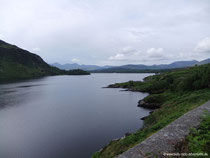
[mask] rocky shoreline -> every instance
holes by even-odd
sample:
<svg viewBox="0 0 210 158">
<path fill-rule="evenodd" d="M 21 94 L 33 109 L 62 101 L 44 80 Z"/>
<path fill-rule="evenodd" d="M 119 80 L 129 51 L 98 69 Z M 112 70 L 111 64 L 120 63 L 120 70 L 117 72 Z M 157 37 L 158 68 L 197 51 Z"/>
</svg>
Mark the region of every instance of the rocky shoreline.
<svg viewBox="0 0 210 158">
<path fill-rule="evenodd" d="M 147 103 L 143 98 L 141 101 L 140 99 L 137 106 L 140 107 L 153 110 L 156 109 L 160 108 L 160 105 L 156 103 Z"/>
<path fill-rule="evenodd" d="M 160 108 L 160 103 L 153 102 L 149 102 L 151 103 L 145 101 L 144 98 L 140 100 L 139 99 L 137 107 L 140 107 L 148 109 L 153 110 Z M 106 87 L 103 88 L 121 88 L 125 89 L 122 91 L 127 91 L 138 92 L 142 92 L 131 88 L 130 88 L 126 85 L 121 86 L 117 84 L 112 84 Z"/>
<path fill-rule="evenodd" d="M 139 119 L 142 120 L 143 120 L 143 121 L 147 119 L 155 110 L 156 109 L 160 108 L 160 104 L 158 103 L 154 103 L 156 102 L 149 103 L 144 100 L 144 98 L 140 100 L 139 99 L 137 106 L 138 107 L 139 107 L 151 110 L 149 113 L 150 114 Z M 106 87 L 102 87 L 105 88 L 120 88 L 124 89 L 121 91 L 128 91 L 135 92 L 139 92 L 143 93 L 141 91 L 135 90 L 131 88 L 130 88 L 127 86 L 126 85 L 122 86 L 116 84 L 113 84 L 109 85 Z M 126 137 L 127 135 L 128 137 L 128 133 L 125 133 L 125 135 L 123 137 L 112 140 L 113 141 L 122 139 Z M 130 133 L 129 134 L 130 136 Z"/>
</svg>

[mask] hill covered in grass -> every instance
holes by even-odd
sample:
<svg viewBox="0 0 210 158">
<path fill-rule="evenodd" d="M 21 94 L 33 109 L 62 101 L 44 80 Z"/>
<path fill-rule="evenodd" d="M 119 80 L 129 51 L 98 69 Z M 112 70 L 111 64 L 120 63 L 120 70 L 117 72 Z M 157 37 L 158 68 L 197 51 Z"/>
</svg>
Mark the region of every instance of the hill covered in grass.
<svg viewBox="0 0 210 158">
<path fill-rule="evenodd" d="M 20 48 L 14 45 L 9 44 L 1 40 L 0 41 L 0 81 L 6 81 L 16 79 L 23 79 L 37 77 L 53 75 L 84 75 L 89 74 L 88 72 L 81 70 L 73 70 L 69 71 L 61 70 L 55 67 L 53 67 L 47 64 L 41 57 L 26 50 Z"/>
<path fill-rule="evenodd" d="M 147 77 L 143 81 L 131 81 L 123 83 L 118 83 L 107 86 L 110 88 L 125 88 L 132 91 L 148 92 L 151 94 L 139 101 L 139 106 L 147 108 L 155 109 L 149 116 L 145 118 L 144 127 L 134 133 L 129 135 L 122 139 L 114 140 L 107 145 L 100 151 L 93 154 L 92 158 L 112 158 L 120 154 L 139 143 L 181 116 L 192 109 L 197 107 L 210 100 L 210 64 L 205 65 L 197 66 L 192 67 L 163 73 Z M 204 142 L 203 145 L 198 149 L 205 149 L 210 146 Z M 205 128 L 210 128 L 207 124 Z M 209 138 L 209 134 L 207 137 L 205 134 L 205 138 Z M 206 142 L 209 140 L 201 140 Z M 201 151 L 205 153 L 205 150 Z M 202 144 L 202 142 L 199 143 Z"/>
<path fill-rule="evenodd" d="M 127 88 L 131 90 L 139 91 L 144 92 L 148 92 L 154 94 L 163 93 L 161 92 L 169 91 L 174 92 L 187 91 L 200 90 L 198 89 L 210 88 L 210 64 L 205 64 L 207 65 L 196 66 L 183 69 L 169 71 L 169 72 L 162 73 L 152 76 L 146 77 L 143 82 L 139 81 L 135 82 L 131 81 L 124 83 L 116 83 L 118 84 L 109 85 L 110 88 L 119 88 L 119 87 L 123 88 Z"/>
</svg>

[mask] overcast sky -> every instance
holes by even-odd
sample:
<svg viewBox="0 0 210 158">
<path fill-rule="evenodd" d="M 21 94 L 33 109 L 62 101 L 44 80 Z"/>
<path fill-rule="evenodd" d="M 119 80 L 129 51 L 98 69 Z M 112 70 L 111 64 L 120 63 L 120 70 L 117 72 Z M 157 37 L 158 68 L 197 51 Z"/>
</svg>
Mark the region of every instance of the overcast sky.
<svg viewBox="0 0 210 158">
<path fill-rule="evenodd" d="M 62 64 L 67 63 L 72 63 L 106 65 L 139 64 L 153 64 L 168 63 L 180 60 L 190 60 L 194 59 L 199 60 L 210 58 L 210 0 L 0 0 L 0 39 L 28 50 L 41 56 L 46 62 L 51 63 L 58 62 Z"/>
</svg>

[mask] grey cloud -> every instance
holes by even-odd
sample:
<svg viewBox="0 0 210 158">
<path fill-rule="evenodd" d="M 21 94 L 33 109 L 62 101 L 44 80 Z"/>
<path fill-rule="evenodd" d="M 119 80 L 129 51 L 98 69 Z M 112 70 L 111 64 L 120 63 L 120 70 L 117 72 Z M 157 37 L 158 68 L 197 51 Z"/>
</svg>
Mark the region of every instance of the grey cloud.
<svg viewBox="0 0 210 158">
<path fill-rule="evenodd" d="M 126 50 L 133 50 L 128 52 L 130 53 L 125 53 L 121 52 L 116 54 L 117 55 L 111 56 L 110 55 L 109 60 L 121 62 L 124 61 L 139 62 L 143 62 L 147 61 L 148 62 L 153 61 L 151 62 L 158 61 L 162 61 L 167 59 L 171 57 L 170 55 L 164 53 L 164 49 L 162 48 L 150 48 L 145 51 L 145 52 L 138 50 L 133 49 L 130 47 L 126 47 Z"/>
<path fill-rule="evenodd" d="M 199 51 L 207 50 L 208 46 L 203 47 L 195 44 L 200 40 L 210 36 L 210 0 L 194 0 L 190 1 L 186 0 L 159 0 L 134 0 L 130 1 L 122 0 L 108 0 L 104 1 L 90 0 L 29 0 L 1 0 L 0 11 L 0 37 L 3 40 L 27 49 L 38 54 L 50 63 L 55 62 L 65 63 L 72 62 L 72 59 L 79 59 L 79 63 L 90 64 L 110 64 L 114 65 L 119 64 L 137 63 L 141 64 L 150 63 L 171 62 L 175 60 L 182 60 L 184 55 L 185 60 L 206 58 L 210 56 L 205 52 L 201 57 L 190 54 L 195 54 Z M 165 52 L 152 52 L 148 54 L 147 50 L 151 48 L 163 48 Z M 34 48 L 40 48 L 39 52 Z"/>
<path fill-rule="evenodd" d="M 210 37 L 207 37 L 198 42 L 194 50 L 195 52 L 204 53 L 210 53 Z"/>
</svg>

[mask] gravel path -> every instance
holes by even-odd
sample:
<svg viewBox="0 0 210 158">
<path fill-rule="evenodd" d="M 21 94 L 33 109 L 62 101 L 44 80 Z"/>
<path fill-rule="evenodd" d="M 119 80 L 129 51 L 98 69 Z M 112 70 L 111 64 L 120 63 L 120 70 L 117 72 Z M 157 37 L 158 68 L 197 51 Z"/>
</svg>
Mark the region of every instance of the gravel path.
<svg viewBox="0 0 210 158">
<path fill-rule="evenodd" d="M 202 120 L 201 117 L 202 116 L 204 111 L 206 110 L 210 112 L 210 101 L 190 111 L 179 118 L 159 131 L 148 138 L 144 141 L 125 152 L 115 158 L 135 158 L 156 157 L 163 157 L 164 152 L 165 153 L 169 153 L 173 152 L 175 144 L 188 135 L 189 133 L 190 128 L 198 126 Z"/>
</svg>

